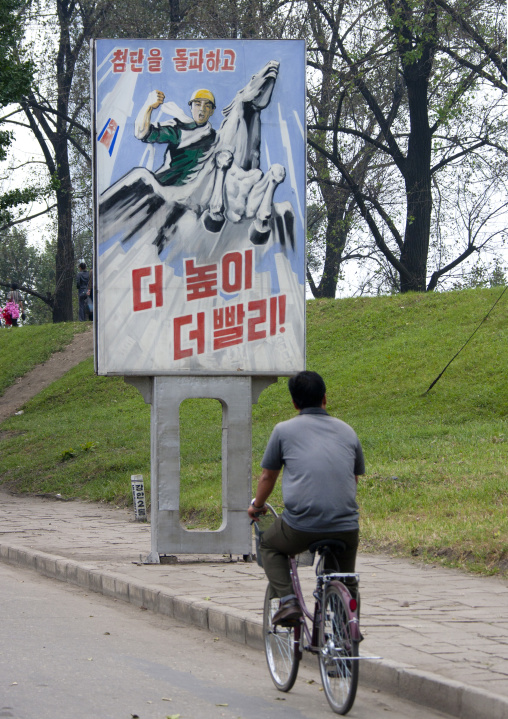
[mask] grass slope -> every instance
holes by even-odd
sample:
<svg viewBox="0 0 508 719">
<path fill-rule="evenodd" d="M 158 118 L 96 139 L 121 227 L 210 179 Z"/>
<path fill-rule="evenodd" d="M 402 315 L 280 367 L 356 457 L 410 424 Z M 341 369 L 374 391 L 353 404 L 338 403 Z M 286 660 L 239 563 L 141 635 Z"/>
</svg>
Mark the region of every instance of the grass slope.
<svg viewBox="0 0 508 719">
<path fill-rule="evenodd" d="M 72 341 L 74 335 L 89 329 L 89 325 L 85 323 L 62 323 L 20 327 L 8 329 L 2 326 L 0 330 L 0 395 L 19 377 L 23 376 L 36 365 L 45 362 L 54 352 L 61 351 Z"/>
<path fill-rule="evenodd" d="M 363 548 L 375 551 L 381 549 L 489 573 L 508 574 L 508 478 L 507 471 L 508 347 L 507 293 L 429 394 L 426 389 L 475 330 L 500 295 L 501 288 L 434 294 L 336 300 L 314 300 L 307 304 L 307 367 L 322 373 L 327 383 L 328 411 L 350 423 L 361 437 L 368 470 L 359 487 Z M 137 392 L 120 379 L 94 377 L 92 360 L 86 361 L 27 404 L 23 415 L 11 418 L 1 426 L 0 482 L 20 492 L 60 493 L 65 496 L 121 502 L 130 502 L 130 474 L 143 474 L 149 489 L 149 410 Z M 221 509 L 221 408 L 215 400 L 188 400 L 181 405 L 181 513 L 189 526 L 219 526 Z M 274 423 L 293 416 L 284 378 L 263 392 L 253 411 L 253 471 L 256 478 L 263 450 Z M 274 503 L 281 506 L 280 493 L 275 494 Z M 2 351 L 0 373 L 6 359 Z"/>
</svg>

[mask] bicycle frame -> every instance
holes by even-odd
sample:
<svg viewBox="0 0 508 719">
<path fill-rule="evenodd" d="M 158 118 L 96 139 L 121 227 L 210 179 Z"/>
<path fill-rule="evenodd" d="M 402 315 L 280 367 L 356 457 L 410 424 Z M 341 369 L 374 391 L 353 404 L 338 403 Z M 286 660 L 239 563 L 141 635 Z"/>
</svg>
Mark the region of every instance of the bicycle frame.
<svg viewBox="0 0 508 719">
<path fill-rule="evenodd" d="M 316 588 L 313 594 L 315 601 L 314 613 L 310 612 L 305 603 L 297 568 L 296 557 L 289 557 L 290 567 L 290 572 L 293 588 L 303 613 L 302 621 L 295 627 L 295 652 L 300 660 L 302 656 L 302 650 L 317 654 L 320 650 L 319 643 L 319 630 L 321 622 L 321 614 L 322 598 L 328 585 L 333 584 L 342 596 L 348 613 L 348 622 L 351 628 L 351 636 L 354 641 L 360 641 L 360 630 L 356 602 L 353 609 L 352 604 L 353 597 L 341 580 L 351 578 L 358 582 L 360 576 L 356 573 L 331 573 L 317 574 L 317 581 Z M 311 622 L 312 630 L 308 626 L 307 619 Z"/>
<path fill-rule="evenodd" d="M 271 678 L 278 690 L 284 692 L 290 691 L 296 681 L 299 663 L 305 651 L 315 654 L 318 660 L 323 690 L 330 706 L 336 714 L 346 715 L 354 705 L 359 679 L 359 644 L 363 637 L 360 632 L 357 594 L 353 597 L 348 584 L 358 586 L 359 573 L 341 573 L 335 555 L 335 550 L 341 547 L 342 542 L 321 540 L 309 546 L 321 556 L 316 567 L 316 584 L 313 594 L 315 605 L 312 613 L 306 605 L 298 573 L 298 565 L 295 556 L 288 557 L 293 592 L 296 597 L 302 613 L 298 621 L 286 624 L 273 623 L 273 618 L 278 609 L 269 584 L 266 589 L 263 613 L 263 631 L 265 654 Z M 261 533 L 256 524 L 256 548 L 259 555 L 259 540 Z M 269 507 L 271 514 L 277 516 L 273 508 Z M 335 565 L 335 570 L 330 569 L 330 564 Z M 373 659 L 378 657 L 360 657 Z"/>
</svg>

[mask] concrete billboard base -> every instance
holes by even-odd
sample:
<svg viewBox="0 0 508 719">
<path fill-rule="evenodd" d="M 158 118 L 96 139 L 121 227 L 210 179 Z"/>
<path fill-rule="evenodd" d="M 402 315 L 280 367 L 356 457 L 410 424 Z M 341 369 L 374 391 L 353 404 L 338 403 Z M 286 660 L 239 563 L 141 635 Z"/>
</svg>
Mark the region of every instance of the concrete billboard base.
<svg viewBox="0 0 508 719">
<path fill-rule="evenodd" d="M 252 404 L 256 403 L 261 392 L 278 378 L 270 376 L 165 376 L 143 377 L 129 376 L 124 379 L 140 391 L 146 403 L 151 405 L 151 551 L 147 559 L 147 563 L 158 563 L 162 554 L 216 554 L 231 553 L 249 555 L 252 547 L 252 531 L 246 512 L 252 493 Z M 218 530 L 187 530 L 180 524 L 180 406 L 183 401 L 192 398 L 216 399 L 222 404 L 222 524 Z"/>
</svg>

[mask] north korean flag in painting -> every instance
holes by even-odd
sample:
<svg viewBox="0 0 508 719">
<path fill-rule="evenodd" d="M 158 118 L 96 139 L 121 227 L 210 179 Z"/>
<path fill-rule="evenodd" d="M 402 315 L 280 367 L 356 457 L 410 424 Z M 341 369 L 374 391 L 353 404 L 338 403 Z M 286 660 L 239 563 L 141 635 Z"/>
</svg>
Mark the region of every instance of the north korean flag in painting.
<svg viewBox="0 0 508 719">
<path fill-rule="evenodd" d="M 101 374 L 291 374 L 305 367 L 305 45 L 303 41 L 186 41 L 98 40 L 93 43 L 94 131 L 96 342 L 96 369 Z"/>
<path fill-rule="evenodd" d="M 98 140 L 101 143 L 107 148 L 110 156 L 112 155 L 114 148 L 119 129 L 119 127 L 113 118 L 109 118 L 103 129 L 99 135 Z"/>
</svg>

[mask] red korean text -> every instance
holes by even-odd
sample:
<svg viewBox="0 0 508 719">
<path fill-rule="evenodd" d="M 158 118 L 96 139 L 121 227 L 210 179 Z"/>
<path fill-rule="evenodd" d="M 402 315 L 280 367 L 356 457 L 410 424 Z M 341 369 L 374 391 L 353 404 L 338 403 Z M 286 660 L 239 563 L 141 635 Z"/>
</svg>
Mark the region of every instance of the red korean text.
<svg viewBox="0 0 508 719">
<path fill-rule="evenodd" d="M 116 48 L 110 60 L 112 64 L 114 74 L 123 73 L 129 69 L 133 73 L 142 73 L 146 68 L 149 73 L 160 73 L 162 69 L 162 52 L 160 48 L 151 48 L 148 52 L 143 48 L 138 48 L 134 50 Z"/>
<path fill-rule="evenodd" d="M 207 51 L 203 48 L 177 48 L 172 59 L 176 72 L 186 72 L 190 71 L 205 72 L 230 72 L 236 70 L 236 54 L 234 50 L 230 49 L 216 49 Z"/>
</svg>

